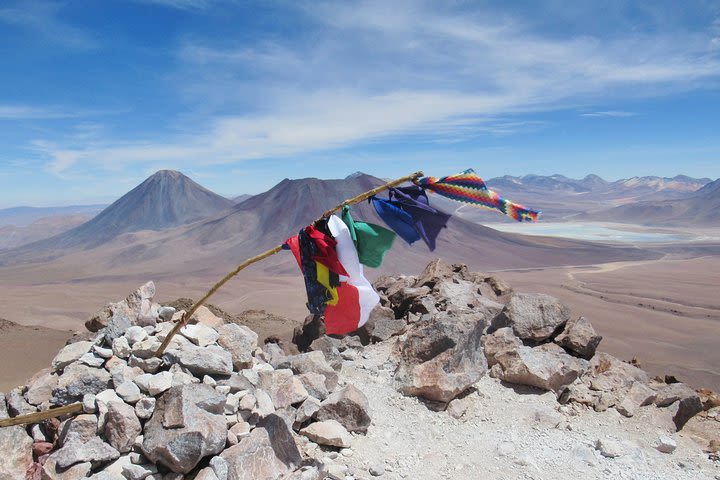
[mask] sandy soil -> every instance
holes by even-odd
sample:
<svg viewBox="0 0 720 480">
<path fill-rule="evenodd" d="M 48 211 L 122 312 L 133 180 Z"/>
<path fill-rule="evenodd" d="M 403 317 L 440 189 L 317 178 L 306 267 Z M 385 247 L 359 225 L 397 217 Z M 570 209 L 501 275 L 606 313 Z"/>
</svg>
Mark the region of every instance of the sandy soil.
<svg viewBox="0 0 720 480">
<path fill-rule="evenodd" d="M 26 327 L 10 323 L 0 319 L 0 391 L 6 392 L 18 385 L 22 384 L 37 371 L 47 367 L 54 356 L 72 334 L 71 332 L 38 327 Z"/>
</svg>

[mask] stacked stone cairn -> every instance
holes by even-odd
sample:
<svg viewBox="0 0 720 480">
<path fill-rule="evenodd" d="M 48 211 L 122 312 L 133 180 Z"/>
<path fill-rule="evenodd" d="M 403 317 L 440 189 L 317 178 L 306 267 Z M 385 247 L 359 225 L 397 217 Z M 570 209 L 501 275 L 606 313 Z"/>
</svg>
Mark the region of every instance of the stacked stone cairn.
<svg viewBox="0 0 720 480">
<path fill-rule="evenodd" d="M 418 276 L 384 276 L 373 284 L 382 298 L 366 326 L 344 339 L 324 335 L 321 320 L 309 316 L 292 339 L 299 349 L 290 352 L 275 343 L 258 344 L 258 336 L 247 327 L 222 321 L 203 306 L 173 339 L 162 358 L 153 356 L 183 312 L 154 303 L 155 286 L 149 282 L 120 302 L 108 304 L 85 323 L 89 333 L 71 340 L 54 358 L 51 367 L 36 374 L 27 385 L 0 396 L 0 418 L 15 417 L 81 401 L 83 413 L 27 426 L 0 427 L 0 480 L 20 478 L 48 480 L 97 479 L 162 480 L 311 479 L 340 478 L 322 460 L 328 451 L 351 447 L 354 436 L 364 434 L 371 422 L 368 401 L 360 387 L 340 383 L 338 373 L 344 363 L 352 362 L 369 342 L 393 342 L 391 361 L 396 387 L 401 393 L 422 398 L 431 408 L 463 413 L 458 403 L 486 372 L 510 386 L 554 392 L 560 402 L 601 411 L 612 407 L 625 416 L 634 416 L 640 408 L 669 408 L 678 430 L 704 407 L 697 393 L 684 384 L 651 380 L 643 370 L 596 350 L 601 339 L 585 317 L 572 317 L 568 307 L 548 295 L 517 293 L 494 276 L 469 271 L 464 265 L 447 265 L 435 260 Z"/>
<path fill-rule="evenodd" d="M 354 435 L 363 434 L 370 423 L 367 398 L 354 385 L 338 385 L 338 373 L 328 364 L 322 351 L 288 355 L 274 342 L 258 347 L 258 336 L 247 327 L 225 322 L 203 307 L 173 339 L 161 359 L 153 355 L 183 312 L 153 303 L 155 288 L 151 281 L 120 302 L 108 304 L 85 324 L 92 333 L 76 338 L 56 355 L 51 366 L 35 375 L 27 385 L 0 396 L 0 418 L 32 413 L 81 401 L 84 409 L 80 415 L 48 420 L 38 424 L 0 428 L 0 480 L 17 479 L 68 480 L 86 478 L 101 480 L 120 479 L 209 480 L 278 478 L 301 479 L 325 478 L 324 465 L 312 459 L 325 451 L 349 447 Z"/>
</svg>

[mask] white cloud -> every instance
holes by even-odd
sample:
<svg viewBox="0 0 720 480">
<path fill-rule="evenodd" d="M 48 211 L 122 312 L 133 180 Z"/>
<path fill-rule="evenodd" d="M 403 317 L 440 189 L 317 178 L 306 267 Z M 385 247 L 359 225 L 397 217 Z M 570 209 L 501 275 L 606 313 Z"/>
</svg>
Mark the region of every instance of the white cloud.
<svg viewBox="0 0 720 480">
<path fill-rule="evenodd" d="M 25 29 L 32 30 L 34 34 L 47 38 L 57 45 L 61 45 L 80 50 L 90 50 L 98 48 L 98 40 L 87 32 L 71 25 L 59 18 L 58 13 L 61 9 L 61 4 L 38 1 L 36 2 L 20 2 L 11 7 L 0 8 L 0 23 L 15 25 Z"/>
<path fill-rule="evenodd" d="M 633 112 L 625 111 L 610 110 L 608 111 L 598 111 L 594 112 L 582 113 L 581 116 L 586 117 L 629 117 L 637 115 Z"/>
<path fill-rule="evenodd" d="M 453 12 L 431 3 L 362 2 L 356 3 L 305 4 L 297 14 L 299 23 L 309 14 L 308 34 L 290 38 L 271 36 L 228 48 L 228 38 L 222 48 L 207 42 L 185 40 L 177 54 L 184 67 L 174 75 L 191 111 L 183 117 L 187 128 L 175 136 L 142 141 L 109 141 L 79 148 L 62 144 L 44 151 L 53 160 L 48 168 L 57 173 L 87 164 L 116 169 L 118 165 L 151 165 L 172 162 L 179 168 L 202 160 L 203 164 L 221 164 L 325 150 L 402 135 L 415 135 L 418 139 L 440 141 L 481 134 L 510 134 L 521 129 L 540 127 L 536 119 L 516 119 L 518 115 L 599 103 L 599 99 L 617 104 L 626 98 L 692 89 L 720 78 L 720 61 L 708 46 L 708 36 L 691 32 L 627 33 L 606 38 L 540 33 L 526 20 L 485 11 Z M 602 110 L 581 115 L 591 117 L 616 117 L 633 115 L 623 110 Z M 206 1 L 156 0 L 174 6 L 203 6 Z"/>
<path fill-rule="evenodd" d="M 210 0 L 133 0 L 139 3 L 145 3 L 158 5 L 173 8 L 185 10 L 199 10 L 207 8 L 210 4 Z"/>
</svg>

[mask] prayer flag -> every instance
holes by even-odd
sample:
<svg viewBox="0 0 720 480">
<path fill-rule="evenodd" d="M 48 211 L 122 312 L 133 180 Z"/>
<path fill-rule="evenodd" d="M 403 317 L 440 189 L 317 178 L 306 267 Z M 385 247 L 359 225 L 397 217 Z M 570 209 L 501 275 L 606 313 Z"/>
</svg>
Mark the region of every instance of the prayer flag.
<svg viewBox="0 0 720 480">
<path fill-rule="evenodd" d="M 417 185 L 454 200 L 483 208 L 494 209 L 518 221 L 537 221 L 541 212 L 528 208 L 505 199 L 495 192 L 488 189 L 484 182 L 471 168 L 460 174 L 443 177 L 439 179 L 435 177 L 424 177 L 415 181 Z"/>
<path fill-rule="evenodd" d="M 374 290 L 371 284 L 364 276 L 357 252 L 348 228 L 342 220 L 333 214 L 328 220 L 328 227 L 337 243 L 337 255 L 340 262 L 348 273 L 347 276 L 340 275 L 340 285 L 337 289 L 338 300 L 335 305 L 328 304 L 324 312 L 326 332 L 330 334 L 344 334 L 354 331 L 366 323 L 372 310 L 379 302 L 379 296 Z"/>
<path fill-rule="evenodd" d="M 354 220 L 351 215 L 349 206 L 344 206 L 342 210 L 342 219 L 349 231 L 357 250 L 360 263 L 369 267 L 376 268 L 380 266 L 387 251 L 391 248 L 396 236 L 394 232 L 383 227 L 374 224 Z"/>
</svg>

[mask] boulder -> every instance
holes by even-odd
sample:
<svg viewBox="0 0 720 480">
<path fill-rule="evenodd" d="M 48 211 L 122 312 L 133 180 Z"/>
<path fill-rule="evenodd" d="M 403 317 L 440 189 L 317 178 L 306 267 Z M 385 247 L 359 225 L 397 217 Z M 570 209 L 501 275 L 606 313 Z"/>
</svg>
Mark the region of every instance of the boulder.
<svg viewBox="0 0 720 480">
<path fill-rule="evenodd" d="M 0 479 L 6 480 L 25 478 L 25 473 L 33 462 L 33 454 L 32 450 L 33 440 L 26 432 L 22 426 L 12 426 L 8 427 L 0 428 L 0 453 Z M 4 400 L 0 395 L 0 400 L 2 404 L 0 408 L 4 408 Z"/>
<path fill-rule="evenodd" d="M 623 398 L 634 382 L 638 382 L 646 385 L 650 382 L 646 372 L 634 366 L 620 360 L 608 354 L 602 352 L 595 355 L 590 362 L 589 368 L 583 379 L 589 385 L 592 390 L 603 392 L 613 393 L 617 398 L 618 403 Z"/>
<path fill-rule="evenodd" d="M 29 414 L 37 411 L 36 407 L 29 404 L 22 395 L 19 388 L 13 390 L 7 395 L 6 399 L 8 411 L 12 417 Z"/>
<path fill-rule="evenodd" d="M 309 372 L 307 373 L 299 374 L 297 377 L 306 389 L 309 395 L 323 401 L 330 393 L 326 385 L 327 380 L 325 376 L 318 373 Z"/>
<path fill-rule="evenodd" d="M 201 305 L 196 311 L 193 315 L 191 320 L 199 324 L 202 324 L 213 328 L 217 328 L 224 324 L 224 320 L 212 313 L 210 309 L 203 305 Z"/>
<path fill-rule="evenodd" d="M 326 360 L 324 353 L 321 351 L 312 351 L 292 356 L 288 358 L 288 367 L 296 374 L 302 374 L 313 373 L 322 375 L 324 378 L 325 386 L 329 392 L 333 391 L 336 387 L 338 382 L 338 375 Z"/>
<path fill-rule="evenodd" d="M 489 368 L 497 363 L 496 356 L 507 351 L 514 350 L 521 346 L 522 344 L 521 340 L 514 334 L 512 329 L 508 327 L 503 327 L 490 334 L 485 335 L 482 339 L 482 344 Z"/>
<path fill-rule="evenodd" d="M 145 420 L 151 417 L 154 411 L 156 404 L 156 399 L 152 397 L 147 397 L 139 400 L 135 405 L 135 413 L 138 418 Z"/>
<path fill-rule="evenodd" d="M 129 327 L 125 332 L 124 336 L 127 340 L 130 346 L 132 346 L 136 343 L 140 342 L 148 338 L 148 334 L 146 330 L 138 325 Z"/>
<path fill-rule="evenodd" d="M 365 433 L 371 421 L 369 414 L 369 404 L 366 396 L 356 387 L 350 384 L 336 391 L 322 402 L 319 409 L 315 415 L 315 418 L 320 421 L 329 420 L 335 420 L 345 427 L 348 431 Z"/>
<path fill-rule="evenodd" d="M 82 356 L 90 351 L 93 345 L 93 343 L 89 341 L 81 341 L 63 347 L 54 358 L 51 363 L 52 369 L 55 371 L 60 371 L 70 364 L 79 360 Z"/>
<path fill-rule="evenodd" d="M 541 341 L 548 339 L 559 329 L 565 325 L 570 318 L 570 309 L 554 297 L 543 294 L 514 293 L 511 297 L 499 316 L 493 322 L 493 329 L 504 327 L 511 327 L 516 335 L 522 340 Z"/>
<path fill-rule="evenodd" d="M 633 417 L 637 412 L 638 408 L 653 403 L 656 397 L 656 393 L 651 388 L 644 384 L 637 381 L 633 383 L 625 397 L 615 407 L 618 412 L 627 417 Z"/>
<path fill-rule="evenodd" d="M 577 319 L 572 319 L 567 322 L 563 331 L 554 340 L 557 344 L 575 353 L 582 358 L 589 360 L 594 356 L 598 346 L 603 336 L 597 335 L 591 323 L 584 317 L 580 317 Z"/>
<path fill-rule="evenodd" d="M 64 370 L 63 374 L 59 376 L 57 388 L 53 390 L 53 396 L 50 402 L 55 405 L 66 405 L 75 402 L 80 402 L 85 394 L 96 394 L 111 387 L 111 377 L 109 372 L 101 368 L 95 368 L 81 364 L 75 363 L 67 366 Z"/>
<path fill-rule="evenodd" d="M 668 407 L 673 416 L 672 418 L 677 431 L 680 431 L 691 418 L 697 414 L 703 411 L 702 403 L 697 395 L 693 396 L 688 396 L 676 401 Z"/>
<path fill-rule="evenodd" d="M 514 350 L 507 350 L 495 356 L 498 367 L 498 378 L 509 383 L 532 386 L 546 390 L 552 391 L 559 395 L 565 387 L 571 384 L 584 372 L 587 367 L 586 363 L 565 353 L 555 352 L 525 346 L 521 346 Z"/>
<path fill-rule="evenodd" d="M 57 469 L 65 469 L 77 463 L 91 462 L 95 467 L 117 459 L 120 457 L 120 453 L 114 448 L 106 443 L 99 437 L 92 437 L 88 442 L 83 442 L 77 434 L 70 434 L 62 448 L 54 452 Z"/>
<path fill-rule="evenodd" d="M 233 358 L 230 352 L 216 345 L 204 347 L 190 347 L 179 350 L 168 350 L 165 355 L 171 362 L 176 362 L 187 369 L 196 376 L 202 377 L 204 375 L 230 375 L 233 371 Z"/>
<path fill-rule="evenodd" d="M 105 419 L 104 437 L 109 444 L 121 453 L 126 453 L 130 451 L 137 436 L 142 433 L 142 427 L 135 413 L 135 408 L 125 403 L 113 402 L 108 405 L 108 410 Z"/>
<path fill-rule="evenodd" d="M 364 327 L 371 340 L 375 342 L 384 341 L 394 336 L 399 335 L 404 332 L 407 326 L 405 321 L 401 319 L 396 319 L 394 311 L 390 308 L 378 304 L 372 311 L 368 320 Z"/>
<path fill-rule="evenodd" d="M 28 388 L 25 394 L 25 399 L 31 404 L 36 406 L 48 402 L 52 397 L 52 393 L 58 384 L 58 376 L 49 369 L 43 369 L 32 377 L 28 383 Z"/>
<path fill-rule="evenodd" d="M 167 371 L 166 371 L 155 374 L 143 374 L 134 378 L 134 382 L 138 387 L 152 396 L 156 396 L 166 391 L 172 387 L 173 377 L 173 373 Z"/>
<path fill-rule="evenodd" d="M 426 286 L 432 289 L 435 285 L 444 280 L 452 279 L 462 266 L 458 265 L 452 265 L 445 263 L 439 259 L 435 259 L 428 264 L 420 275 L 419 275 L 414 283 L 414 286 L 419 287 Z"/>
<path fill-rule="evenodd" d="M 312 419 L 312 418 L 317 412 L 320 409 L 321 401 L 311 396 L 309 396 L 298 408 L 296 412 L 295 419 L 293 426 L 295 430 L 299 429 L 302 425 Z"/>
<path fill-rule="evenodd" d="M 219 335 L 218 344 L 228 351 L 229 351 L 232 357 L 232 363 L 235 369 L 239 370 L 252 367 L 253 363 L 252 353 L 257 346 L 258 335 L 247 327 L 235 324 L 223 324 L 217 327 Z"/>
<path fill-rule="evenodd" d="M 308 438 L 317 444 L 341 448 L 346 448 L 351 446 L 352 437 L 346 429 L 338 422 L 334 420 L 326 420 L 319 422 L 315 422 L 300 430 L 300 434 Z"/>
<path fill-rule="evenodd" d="M 140 389 L 137 384 L 132 381 L 127 381 L 116 386 L 116 392 L 126 403 L 130 404 L 134 404 L 143 397 L 142 396 Z"/>
<path fill-rule="evenodd" d="M 43 464 L 40 473 L 40 480 L 78 480 L 89 477 L 91 473 L 92 464 L 89 462 L 78 463 L 66 469 L 59 469 L 57 465 L 57 453 L 50 454 Z M 15 477 L 19 479 L 24 477 Z"/>
<path fill-rule="evenodd" d="M 308 393 L 300 380 L 294 376 L 292 371 L 288 369 L 279 369 L 281 370 L 263 371 L 258 372 L 259 376 L 258 388 L 262 389 L 270 395 L 275 409 L 281 409 L 291 405 L 301 403 L 308 397 Z"/>
<path fill-rule="evenodd" d="M 217 341 L 220 335 L 215 329 L 202 323 L 194 324 L 187 325 L 181 328 L 180 333 L 182 335 L 196 345 L 203 347 L 213 344 Z"/>
<path fill-rule="evenodd" d="M 223 450 L 227 437 L 227 425 L 223 412 L 225 404 L 225 397 L 217 393 L 212 387 L 202 384 L 190 384 L 173 387 L 162 395 L 157 401 L 152 417 L 145 425 L 142 452 L 152 463 L 160 463 L 174 472 L 186 474 L 190 472 L 203 457 L 217 454 Z"/>
<path fill-rule="evenodd" d="M 58 440 L 60 445 L 64 445 L 69 437 L 76 436 L 83 443 L 88 442 L 98 434 L 98 416 L 91 414 L 82 414 L 71 418 L 61 423 L 58 434 Z"/>
<path fill-rule="evenodd" d="M 485 317 L 469 309 L 461 312 L 438 312 L 430 321 L 422 322 L 405 334 L 405 340 L 397 343 L 394 355 L 397 359 L 398 367 L 394 377 L 397 389 L 404 394 L 423 397 L 429 400 L 447 403 L 479 380 L 487 372 L 487 364 L 480 341 L 487 325 Z"/>
<path fill-rule="evenodd" d="M 228 480 L 278 479 L 287 475 L 298 467 L 302 459 L 291 432 L 284 421 L 276 415 L 269 415 L 258 423 L 257 427 L 251 431 L 249 435 L 241 440 L 238 444 L 227 449 L 219 456 L 227 462 L 228 468 Z"/>
</svg>

